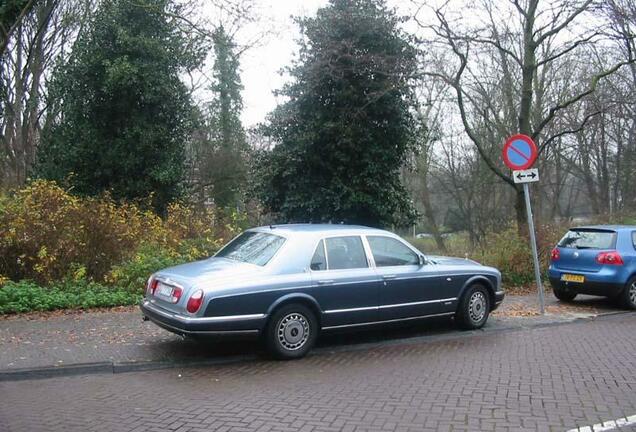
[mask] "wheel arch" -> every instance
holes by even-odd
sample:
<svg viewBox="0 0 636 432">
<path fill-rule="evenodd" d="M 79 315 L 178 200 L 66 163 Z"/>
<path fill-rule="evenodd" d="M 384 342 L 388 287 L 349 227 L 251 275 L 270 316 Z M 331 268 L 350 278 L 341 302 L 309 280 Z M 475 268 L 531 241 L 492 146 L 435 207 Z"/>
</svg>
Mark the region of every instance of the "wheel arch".
<svg viewBox="0 0 636 432">
<path fill-rule="evenodd" d="M 286 305 L 296 303 L 300 304 L 309 308 L 314 313 L 316 318 L 318 321 L 318 328 L 320 328 L 322 311 L 319 304 L 315 298 L 305 293 L 291 293 L 280 297 L 269 306 L 266 315 L 266 321 L 268 322 L 271 317 L 276 310 Z"/>
<path fill-rule="evenodd" d="M 458 308 L 460 304 L 461 306 L 461 301 L 468 290 L 472 286 L 476 284 L 483 285 L 486 289 L 488 293 L 490 302 L 490 310 L 492 311 L 494 307 L 495 303 L 495 289 L 491 280 L 487 276 L 483 275 L 474 275 L 465 281 L 460 291 L 458 298 Z"/>
</svg>

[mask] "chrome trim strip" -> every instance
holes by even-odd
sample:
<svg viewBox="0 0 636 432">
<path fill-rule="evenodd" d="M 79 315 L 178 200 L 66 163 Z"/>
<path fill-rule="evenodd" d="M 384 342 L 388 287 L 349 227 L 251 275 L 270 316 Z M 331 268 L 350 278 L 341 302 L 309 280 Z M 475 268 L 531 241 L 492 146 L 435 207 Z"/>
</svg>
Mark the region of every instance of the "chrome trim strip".
<svg viewBox="0 0 636 432">
<path fill-rule="evenodd" d="M 427 315 L 412 317 L 396 319 L 387 320 L 371 322 L 359 323 L 342 325 L 334 326 L 322 327 L 323 330 L 328 330 L 335 329 L 352 327 L 365 326 L 395 322 L 405 321 L 428 318 L 453 315 L 456 313 L 454 312 L 447 312 L 449 313 L 444 313 Z"/>
<path fill-rule="evenodd" d="M 504 295 L 505 292 L 502 290 L 500 291 L 495 292 L 496 297 L 497 296 L 502 295 Z"/>
<path fill-rule="evenodd" d="M 371 307 L 367 307 L 351 308 L 344 309 L 328 310 L 323 312 L 327 314 L 340 313 L 353 312 L 364 311 L 373 310 L 377 310 L 380 308 L 377 306 L 369 306 Z"/>
<path fill-rule="evenodd" d="M 405 303 L 379 306 L 379 309 L 384 309 L 398 307 L 413 306 L 418 305 L 431 304 L 440 303 L 457 300 L 456 296 L 455 298 L 450 298 L 435 300 L 416 302 Z"/>
<path fill-rule="evenodd" d="M 226 316 L 204 317 L 188 317 L 179 315 L 175 313 L 166 311 L 153 304 L 145 299 L 142 306 L 164 317 L 172 319 L 184 323 L 205 323 L 220 322 L 239 321 L 265 318 L 266 314 L 231 315 Z"/>
<path fill-rule="evenodd" d="M 340 313 L 353 312 L 373 310 L 387 309 L 389 308 L 411 306 L 449 302 L 457 300 L 456 296 L 455 298 L 450 298 L 435 300 L 416 302 L 386 305 L 376 306 L 371 307 L 349 308 L 344 309 L 328 310 L 323 313 L 327 313 L 325 314 Z"/>
</svg>

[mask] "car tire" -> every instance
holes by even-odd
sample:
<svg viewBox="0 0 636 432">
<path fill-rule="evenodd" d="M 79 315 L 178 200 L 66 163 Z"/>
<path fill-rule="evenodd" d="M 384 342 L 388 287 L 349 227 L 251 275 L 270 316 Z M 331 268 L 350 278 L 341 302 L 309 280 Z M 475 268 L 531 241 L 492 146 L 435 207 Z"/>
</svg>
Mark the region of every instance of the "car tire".
<svg viewBox="0 0 636 432">
<path fill-rule="evenodd" d="M 481 285 L 477 284 L 469 287 L 461 299 L 455 317 L 460 328 L 467 330 L 479 329 L 484 326 L 488 318 L 490 311 L 490 296 L 486 288 Z"/>
<path fill-rule="evenodd" d="M 628 282 L 619 297 L 622 306 L 628 309 L 636 309 L 636 278 L 631 278 Z"/>
<path fill-rule="evenodd" d="M 553 287 L 553 292 L 556 298 L 561 301 L 566 302 L 572 302 L 575 298 L 577 295 L 577 293 L 570 290 L 558 287 Z"/>
<path fill-rule="evenodd" d="M 299 304 L 290 304 L 282 307 L 275 311 L 271 317 L 266 328 L 265 340 L 268 351 L 274 357 L 278 359 L 285 360 L 298 359 L 304 357 L 312 348 L 317 338 L 318 332 L 318 324 L 316 316 L 310 309 L 303 305 Z"/>
</svg>

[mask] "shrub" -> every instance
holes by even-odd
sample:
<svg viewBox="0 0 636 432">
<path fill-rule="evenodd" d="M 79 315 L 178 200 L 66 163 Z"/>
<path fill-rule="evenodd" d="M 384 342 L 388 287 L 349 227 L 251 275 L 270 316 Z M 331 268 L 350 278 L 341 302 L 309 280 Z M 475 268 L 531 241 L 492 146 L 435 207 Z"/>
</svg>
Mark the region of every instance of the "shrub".
<svg viewBox="0 0 636 432">
<path fill-rule="evenodd" d="M 151 274 L 161 269 L 183 263 L 189 261 L 181 255 L 170 250 L 150 244 L 141 247 L 131 259 L 119 265 L 114 266 L 106 278 L 107 283 L 130 292 L 135 292 L 142 293 L 148 278 Z"/>
<path fill-rule="evenodd" d="M 521 286 L 534 283 L 534 269 L 530 246 L 527 238 L 519 235 L 516 225 L 511 225 L 500 231 L 487 233 L 481 244 L 475 247 L 471 247 L 466 235 L 456 234 L 444 241 L 448 250 L 446 255 L 471 258 L 485 265 L 496 267 L 501 271 L 504 284 L 508 286 Z M 542 225 L 537 228 L 537 240 L 539 257 L 543 271 L 547 270 L 551 250 L 567 228 L 559 225 Z M 413 244 L 425 253 L 430 254 L 443 253 L 438 251 L 433 239 L 412 239 Z"/>
<path fill-rule="evenodd" d="M 80 282 L 64 283 L 44 288 L 33 282 L 25 281 L 15 282 L 9 281 L 0 287 L 0 314 L 20 313 L 34 311 L 46 311 L 70 308 L 79 308 L 83 309 L 99 307 L 107 307 L 136 304 L 141 300 L 141 294 L 124 290 L 116 289 L 98 284 L 84 281 Z"/>
<path fill-rule="evenodd" d="M 27 279 L 44 286 L 68 279 L 78 279 L 77 271 L 89 280 L 120 283 L 129 288 L 140 276 L 142 269 L 153 269 L 162 263 L 198 259 L 210 255 L 238 231 L 238 215 L 218 220 L 212 211 L 195 209 L 179 203 L 170 204 L 164 219 L 131 203 L 117 203 L 108 195 L 95 198 L 80 198 L 72 195 L 52 182 L 39 180 L 9 196 L 0 197 L 0 274 L 15 281 Z M 131 271 L 131 275 L 122 275 L 127 270 Z"/>
</svg>

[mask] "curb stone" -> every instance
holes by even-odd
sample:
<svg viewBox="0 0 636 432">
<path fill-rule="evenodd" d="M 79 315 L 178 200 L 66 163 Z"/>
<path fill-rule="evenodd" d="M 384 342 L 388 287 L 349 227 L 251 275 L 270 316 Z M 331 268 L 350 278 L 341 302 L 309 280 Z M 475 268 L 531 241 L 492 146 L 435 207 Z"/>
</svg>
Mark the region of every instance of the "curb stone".
<svg viewBox="0 0 636 432">
<path fill-rule="evenodd" d="M 8 369 L 0 370 L 0 382 L 31 380 L 94 374 L 112 374 L 182 368 L 191 368 L 234 364 L 263 359 L 262 353 L 255 353 L 203 360 L 161 361 L 163 360 L 118 362 L 107 361 L 103 362 L 69 364 L 61 366 L 43 366 L 30 368 Z M 460 339 L 494 333 L 509 332 L 536 329 L 588 322 L 605 319 L 609 319 L 628 314 L 636 314 L 634 311 L 614 311 L 586 317 L 577 317 L 565 320 L 532 324 L 505 325 L 497 328 L 489 328 L 460 332 L 419 336 L 415 336 L 337 346 L 318 347 L 312 350 L 310 356 L 360 351 L 388 346 L 409 345 L 425 342 Z"/>
</svg>

